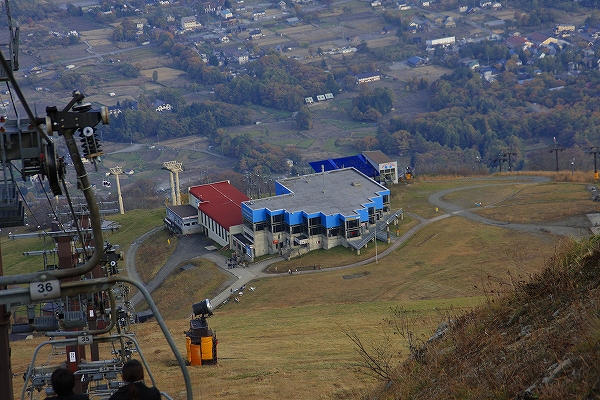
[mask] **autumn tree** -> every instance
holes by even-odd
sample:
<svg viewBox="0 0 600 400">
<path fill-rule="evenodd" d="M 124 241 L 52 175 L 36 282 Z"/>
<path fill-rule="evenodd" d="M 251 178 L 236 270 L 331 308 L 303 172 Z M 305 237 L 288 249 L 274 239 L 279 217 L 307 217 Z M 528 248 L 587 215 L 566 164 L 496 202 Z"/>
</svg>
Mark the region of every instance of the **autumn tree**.
<svg viewBox="0 0 600 400">
<path fill-rule="evenodd" d="M 312 129 L 313 125 L 312 118 L 312 114 L 310 110 L 307 106 L 302 106 L 295 116 L 295 120 L 299 130 L 308 130 Z"/>
<path fill-rule="evenodd" d="M 358 150 L 363 151 L 368 151 L 377 148 L 378 144 L 378 142 L 375 136 L 370 135 L 363 138 L 357 139 L 354 143 L 358 149 Z"/>
</svg>

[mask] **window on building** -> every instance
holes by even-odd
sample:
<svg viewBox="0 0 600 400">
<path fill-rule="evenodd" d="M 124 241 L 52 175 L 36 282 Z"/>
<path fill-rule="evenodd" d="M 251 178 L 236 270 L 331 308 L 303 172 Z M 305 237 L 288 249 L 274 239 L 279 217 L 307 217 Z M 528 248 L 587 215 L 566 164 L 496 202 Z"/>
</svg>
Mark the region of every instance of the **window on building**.
<svg viewBox="0 0 600 400">
<path fill-rule="evenodd" d="M 266 229 L 267 227 L 267 222 L 265 221 L 261 221 L 254 224 L 254 231 L 262 231 Z"/>
<path fill-rule="evenodd" d="M 291 234 L 297 234 L 304 233 L 304 229 L 303 224 L 302 224 L 291 225 L 290 230 Z"/>
<path fill-rule="evenodd" d="M 318 235 L 323 233 L 323 227 L 321 223 L 321 219 L 318 217 L 313 217 L 315 218 L 310 218 L 308 221 L 308 232 L 309 236 Z"/>
<path fill-rule="evenodd" d="M 369 222 L 370 224 L 374 224 L 375 222 L 375 208 L 373 207 L 369 207 L 368 210 L 369 218 Z"/>
<path fill-rule="evenodd" d="M 345 221 L 346 231 L 346 239 L 350 238 L 359 237 L 360 235 L 360 222 L 358 218 L 354 219 L 348 220 Z"/>
<path fill-rule="evenodd" d="M 270 218 L 270 231 L 274 233 L 280 232 L 284 231 L 284 214 L 281 214 L 277 215 L 271 215 Z"/>
<path fill-rule="evenodd" d="M 337 227 L 329 228 L 328 231 L 328 237 L 335 237 L 340 235 L 340 233 L 342 230 L 338 225 Z"/>
</svg>

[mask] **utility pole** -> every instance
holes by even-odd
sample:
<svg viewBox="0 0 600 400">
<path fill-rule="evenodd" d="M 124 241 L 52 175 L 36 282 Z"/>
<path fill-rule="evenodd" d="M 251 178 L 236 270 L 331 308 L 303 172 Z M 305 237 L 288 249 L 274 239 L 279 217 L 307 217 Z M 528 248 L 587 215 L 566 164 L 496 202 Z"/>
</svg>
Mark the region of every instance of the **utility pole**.
<svg viewBox="0 0 600 400">
<path fill-rule="evenodd" d="M 498 158 L 494 159 L 493 162 L 494 163 L 498 162 L 499 167 L 499 171 L 501 174 L 502 170 L 502 163 L 508 161 L 502 153 L 500 153 Z"/>
<path fill-rule="evenodd" d="M 594 179 L 597 180 L 599 179 L 599 176 L 597 168 L 597 155 L 600 151 L 598 146 L 594 146 L 589 150 L 589 154 L 593 154 L 594 158 Z"/>
<path fill-rule="evenodd" d="M 554 149 L 552 149 L 551 148 L 550 153 L 554 152 L 555 154 L 556 165 L 556 169 L 557 173 L 559 171 L 558 156 L 558 152 L 560 151 L 564 151 L 564 148 L 560 147 L 557 142 L 555 136 L 554 139 Z"/>
<path fill-rule="evenodd" d="M 502 154 L 502 157 L 503 161 L 506 161 L 508 156 L 508 170 L 511 171 L 512 171 L 512 159 L 513 155 L 515 158 L 517 154 L 514 152 L 507 151 Z"/>
<path fill-rule="evenodd" d="M 375 249 L 375 262 L 378 263 L 378 257 L 377 238 L 377 225 L 379 217 L 376 210 L 375 215 L 374 224 L 375 236 L 374 234 Z"/>
<path fill-rule="evenodd" d="M 117 167 L 111 168 L 110 169 L 110 174 L 115 175 L 117 187 L 118 199 L 119 204 L 120 214 L 124 214 L 124 210 L 122 196 L 120 184 L 119 176 L 122 172 L 122 168 L 118 166 Z"/>
</svg>

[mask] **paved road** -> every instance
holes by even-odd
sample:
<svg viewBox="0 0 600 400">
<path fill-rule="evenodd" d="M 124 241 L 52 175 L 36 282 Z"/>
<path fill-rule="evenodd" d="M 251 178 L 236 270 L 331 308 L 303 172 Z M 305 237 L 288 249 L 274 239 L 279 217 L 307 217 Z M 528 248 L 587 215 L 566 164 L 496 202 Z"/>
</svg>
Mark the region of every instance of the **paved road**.
<svg viewBox="0 0 600 400">
<path fill-rule="evenodd" d="M 377 258 L 383 258 L 394 251 L 423 228 L 428 225 L 452 216 L 458 215 L 477 222 L 537 234 L 545 234 L 550 233 L 574 237 L 581 237 L 588 234 L 590 229 L 557 224 L 517 224 L 501 222 L 482 217 L 472 212 L 475 208 L 465 208 L 453 203 L 445 201 L 443 197 L 450 193 L 468 189 L 519 183 L 542 183 L 550 179 L 542 177 L 510 177 L 506 178 L 498 178 L 498 183 L 482 185 L 470 185 L 458 188 L 444 190 L 431 194 L 428 201 L 445 212 L 429 220 L 412 213 L 405 213 L 420 222 L 401 236 L 392 239 L 392 244 L 383 251 L 378 254 Z M 213 243 L 201 235 L 181 236 L 175 251 L 170 259 L 147 285 L 148 290 L 152 293 L 169 274 L 183 261 L 199 257 L 210 259 L 231 276 L 226 288 L 211 300 L 214 308 L 227 299 L 242 286 L 259 277 L 276 277 L 282 274 L 268 274 L 263 272 L 270 264 L 284 260 L 278 256 L 255 263 L 246 268 L 227 269 L 226 258 L 216 251 L 208 251 L 205 247 Z M 130 276 L 141 281 L 135 266 L 135 255 L 141 242 L 161 227 L 147 233 L 134 242 L 127 254 L 127 270 Z M 320 273 L 365 265 L 375 262 L 375 256 L 346 266 L 334 267 L 315 271 L 311 270 L 298 272 L 297 274 Z M 131 299 L 134 305 L 140 302 L 143 296 L 139 292 Z M 202 299 L 190 299 L 191 304 Z M 493 207 L 493 204 L 485 207 Z"/>
<path fill-rule="evenodd" d="M 499 178 L 507 181 L 497 183 L 481 185 L 473 185 L 439 191 L 429 196 L 428 201 L 451 215 L 459 215 L 470 220 L 481 223 L 534 234 L 550 233 L 562 236 L 581 237 L 590 233 L 589 227 L 582 227 L 569 225 L 559 222 L 555 223 L 537 224 L 523 224 L 498 221 L 486 218 L 476 214 L 470 210 L 480 209 L 479 207 L 465 208 L 442 199 L 447 195 L 454 192 L 476 188 L 504 185 L 512 185 L 519 182 L 525 184 L 548 182 L 550 179 L 546 177 L 524 177 L 506 178 Z M 494 208 L 496 204 L 488 205 L 484 205 L 484 208 Z M 521 191 L 518 191 L 509 196 L 509 198 L 516 195 Z M 495 203 L 497 204 L 508 199 L 502 199 Z"/>
<path fill-rule="evenodd" d="M 212 246 L 213 244 L 209 239 L 201 235 L 180 236 L 177 242 L 177 246 L 171 257 L 156 274 L 151 281 L 146 284 L 146 287 L 150 293 L 157 289 L 160 285 L 179 265 L 188 260 L 200 257 L 206 258 L 212 260 L 219 266 L 228 272 L 232 271 L 225 269 L 227 259 L 214 250 L 207 250 L 206 246 Z M 164 227 L 158 227 L 147 233 L 134 242 L 127 253 L 126 262 L 126 266 L 129 276 L 137 280 L 142 281 L 137 271 L 135 264 L 135 256 L 141 243 L 151 235 Z M 135 307 L 143 298 L 142 293 L 138 292 L 131 298 L 131 302 Z M 233 273 L 230 280 L 232 284 L 238 279 Z M 247 274 L 241 274 L 243 277 Z M 200 298 L 194 301 L 200 301 Z"/>
</svg>

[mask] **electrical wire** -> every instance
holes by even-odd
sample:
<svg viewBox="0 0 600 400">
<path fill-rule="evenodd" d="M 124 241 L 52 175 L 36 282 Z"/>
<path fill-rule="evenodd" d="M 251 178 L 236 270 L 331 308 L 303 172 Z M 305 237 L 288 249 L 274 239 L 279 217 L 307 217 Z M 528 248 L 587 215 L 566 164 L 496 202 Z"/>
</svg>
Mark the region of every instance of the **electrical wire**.
<svg viewBox="0 0 600 400">
<path fill-rule="evenodd" d="M 8 82 L 8 81 L 6 82 L 7 90 L 8 90 L 11 101 L 11 103 L 13 107 L 14 113 L 15 111 L 15 116 L 18 116 L 18 114 L 14 100 L 13 94 L 10 86 Z"/>
</svg>

